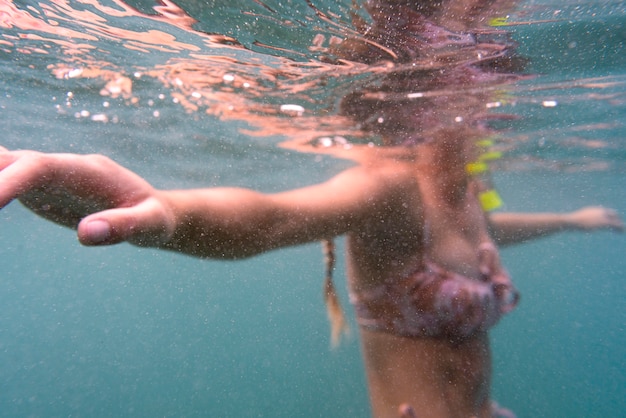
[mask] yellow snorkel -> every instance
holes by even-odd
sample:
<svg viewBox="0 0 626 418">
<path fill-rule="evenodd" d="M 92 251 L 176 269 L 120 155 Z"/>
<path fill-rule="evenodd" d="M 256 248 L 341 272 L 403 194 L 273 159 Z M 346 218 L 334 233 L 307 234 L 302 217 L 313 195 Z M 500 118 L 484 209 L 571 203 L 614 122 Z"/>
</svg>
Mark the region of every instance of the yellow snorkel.
<svg viewBox="0 0 626 418">
<path fill-rule="evenodd" d="M 490 176 L 489 167 L 489 162 L 496 160 L 502 157 L 501 152 L 491 150 L 493 143 L 492 139 L 488 138 L 477 141 L 476 146 L 482 150 L 477 160 L 466 165 L 466 172 L 470 175 L 478 179 L 483 188 L 478 194 L 478 198 L 482 208 L 486 212 L 492 211 L 502 206 L 503 202 L 500 196 L 494 187 Z"/>
</svg>

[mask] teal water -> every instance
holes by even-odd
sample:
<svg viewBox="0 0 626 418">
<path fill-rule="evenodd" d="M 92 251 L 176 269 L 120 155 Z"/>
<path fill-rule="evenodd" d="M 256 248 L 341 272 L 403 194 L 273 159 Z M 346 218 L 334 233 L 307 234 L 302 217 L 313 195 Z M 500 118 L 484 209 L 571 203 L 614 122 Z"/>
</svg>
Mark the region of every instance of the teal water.
<svg viewBox="0 0 626 418">
<path fill-rule="evenodd" d="M 59 416 L 368 417 L 367 394 L 354 321 L 352 337 L 336 350 L 329 349 L 328 326 L 321 293 L 323 268 L 319 246 L 310 245 L 274 252 L 248 260 L 231 263 L 201 260 L 124 245 L 97 249 L 80 247 L 72 232 L 39 220 L 15 203 L 0 212 L 0 416 L 54 417 Z M 322 181 L 349 163 L 277 148 L 280 137 L 248 136 L 240 130 L 249 127 L 239 119 L 220 118 L 171 100 L 178 88 L 167 79 L 142 75 L 171 60 L 201 53 L 257 60 L 259 68 L 225 64 L 228 71 L 243 77 L 249 72 L 282 94 L 262 98 L 240 91 L 253 102 L 281 103 L 281 96 L 301 100 L 291 89 L 263 76 L 283 56 L 303 60 L 315 29 L 332 34 L 332 26 L 318 20 L 305 2 L 268 2 L 274 14 L 254 2 L 241 0 L 224 9 L 211 2 L 180 2 L 181 7 L 197 20 L 196 30 L 233 36 L 253 51 L 235 51 L 210 45 L 197 33 L 143 16 L 116 18 L 82 2 L 68 2 L 77 10 L 91 10 L 113 27 L 141 32 L 154 27 L 200 49 L 140 50 L 125 48 L 119 37 L 99 38 L 83 41 L 95 47 L 84 62 L 107 61 L 101 68 L 129 75 L 137 101 L 100 95 L 103 78 L 55 78 L 52 70 L 67 62 L 78 67 L 55 34 L 0 25 L 0 121 L 3 131 L 1 144 L 9 148 L 32 148 L 48 151 L 101 152 L 138 172 L 160 188 L 239 185 L 271 192 Z M 626 153 L 624 124 L 626 120 L 626 15 L 622 2 L 543 2 L 524 2 L 513 21 L 538 22 L 563 16 L 558 22 L 523 24 L 510 28 L 538 77 L 514 87 L 507 111 L 522 116 L 506 125 L 510 149 L 494 176 L 507 210 L 564 211 L 595 203 L 613 207 L 626 215 Z M 523 417 L 621 417 L 626 412 L 626 307 L 626 237 L 608 232 L 565 234 L 502 250 L 504 260 L 523 296 L 520 307 L 493 330 L 494 398 Z M 54 2 L 0 2 L 2 6 L 13 4 L 21 10 L 50 10 Z M 268 24 L 241 9 L 303 23 L 295 26 Z M 339 13 L 350 8 L 349 1 L 313 3 Z M 84 22 L 56 18 L 59 28 L 86 29 Z M 153 16 L 151 0 L 132 3 L 143 12 Z M 254 41 L 291 50 L 271 54 Z M 120 2 L 92 2 L 120 9 Z M 555 108 L 541 106 L 545 100 L 559 103 Z M 345 286 L 339 286 L 343 302 L 347 305 Z M 106 122 L 92 116 L 106 115 Z"/>
</svg>

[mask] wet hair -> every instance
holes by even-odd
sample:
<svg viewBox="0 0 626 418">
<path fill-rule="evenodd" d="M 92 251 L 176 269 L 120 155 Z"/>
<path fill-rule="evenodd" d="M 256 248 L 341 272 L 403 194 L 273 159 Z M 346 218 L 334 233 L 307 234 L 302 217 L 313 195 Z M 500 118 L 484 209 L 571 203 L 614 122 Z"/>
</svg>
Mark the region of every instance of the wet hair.
<svg viewBox="0 0 626 418">
<path fill-rule="evenodd" d="M 325 259 L 324 301 L 326 305 L 328 317 L 331 325 L 331 346 L 334 348 L 339 345 L 342 334 L 347 334 L 349 330 L 333 281 L 333 273 L 335 266 L 335 246 L 333 240 L 328 239 L 322 241 L 322 249 Z"/>
</svg>

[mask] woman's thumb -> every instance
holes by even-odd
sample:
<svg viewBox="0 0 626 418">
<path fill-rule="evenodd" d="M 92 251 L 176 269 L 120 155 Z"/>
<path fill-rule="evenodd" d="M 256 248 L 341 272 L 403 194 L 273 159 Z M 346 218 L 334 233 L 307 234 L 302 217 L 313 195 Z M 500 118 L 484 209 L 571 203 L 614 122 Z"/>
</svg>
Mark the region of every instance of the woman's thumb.
<svg viewBox="0 0 626 418">
<path fill-rule="evenodd" d="M 77 228 L 78 239 L 84 245 L 92 246 L 99 245 L 108 245 L 126 241 L 142 246 L 151 246 L 161 244 L 166 238 L 169 231 L 162 207 L 153 199 L 148 199 L 132 207 L 116 208 L 92 214 L 82 219 Z"/>
</svg>

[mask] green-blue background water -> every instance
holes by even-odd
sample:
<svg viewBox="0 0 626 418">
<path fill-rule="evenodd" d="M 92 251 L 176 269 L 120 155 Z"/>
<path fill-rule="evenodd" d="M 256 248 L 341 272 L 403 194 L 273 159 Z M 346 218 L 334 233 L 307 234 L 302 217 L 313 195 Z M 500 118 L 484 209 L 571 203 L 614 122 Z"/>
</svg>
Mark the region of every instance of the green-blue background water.
<svg viewBox="0 0 626 418">
<path fill-rule="evenodd" d="M 79 247 L 73 232 L 37 219 L 16 203 L 0 211 L 0 416 L 55 416 L 367 417 L 369 410 L 354 321 L 350 318 L 354 334 L 336 350 L 329 349 L 328 326 L 321 294 L 322 263 L 319 245 L 306 245 L 236 262 L 208 261 L 124 245 L 100 249 Z M 607 232 L 571 232 L 503 250 L 503 258 L 523 296 L 519 308 L 500 323 L 492 333 L 494 356 L 494 398 L 523 417 L 621 417 L 626 413 L 626 285 L 626 236 Z M 103 101 L 93 81 L 56 80 L 44 67 L 61 57 L 20 54 L 13 50 L 0 52 L 0 120 L 4 147 L 103 153 L 138 172 L 159 187 L 196 187 L 220 184 L 247 186 L 270 192 L 324 180 L 348 163 L 277 149 L 275 140 L 241 135 L 239 121 L 221 121 L 200 112 L 189 113 L 173 102 L 156 98 L 169 89 L 149 78 L 135 84 L 134 94 L 157 103 L 133 106 L 112 99 L 109 111 L 117 117 L 117 123 L 100 123 L 58 109 L 69 91 L 73 91 L 73 109 L 100 109 Z M 625 139 L 626 15 L 622 2 L 567 2 L 568 19 L 558 24 L 538 24 L 513 27 L 522 52 L 530 56 L 534 72 L 542 74 L 517 92 L 526 99 L 515 110 L 525 117 L 513 124 L 512 138 L 529 138 L 518 153 L 541 159 L 541 163 L 495 173 L 495 181 L 509 211 L 565 211 L 600 203 L 626 214 Z M 597 92 L 612 96 L 603 100 L 582 92 L 569 81 L 608 76 L 616 85 Z M 527 9 L 537 20 L 553 15 L 560 4 L 530 2 Z M 573 131 L 580 138 L 606 141 L 607 147 L 569 147 Z M 557 98 L 560 105 L 553 109 L 532 105 Z M 158 56 L 137 54 L 133 59 L 158 60 Z M 122 60 L 124 53 L 113 44 L 109 49 Z M 345 287 L 340 285 L 342 299 L 347 306 Z M 339 256 L 338 273 L 344 267 Z"/>
</svg>

